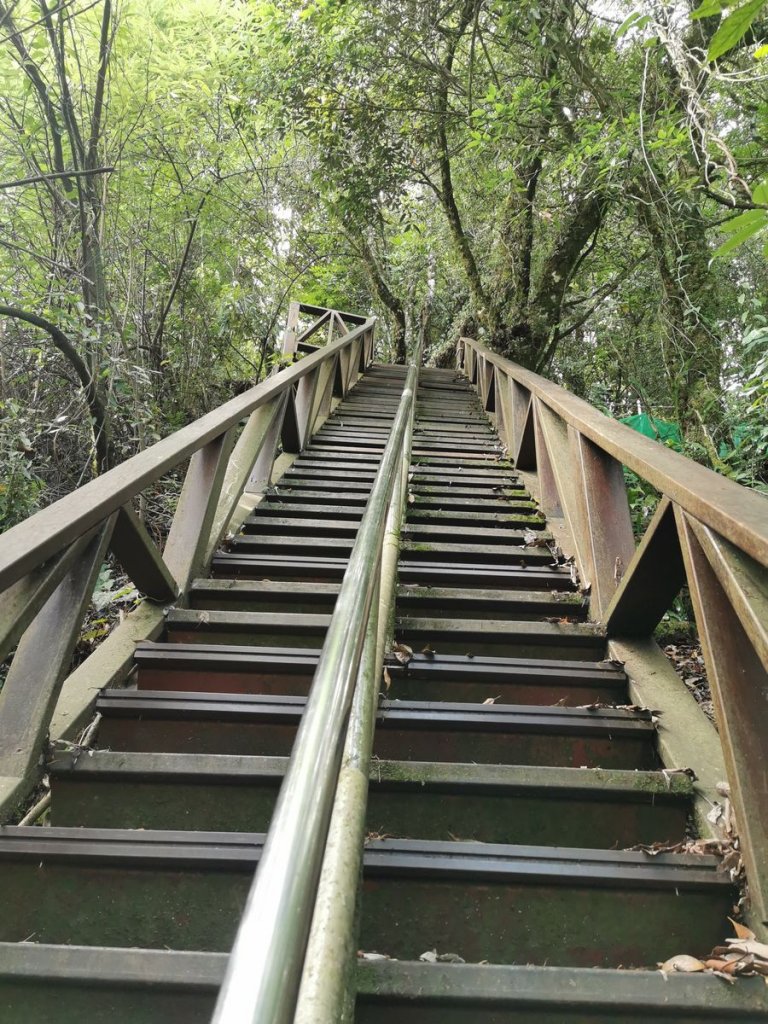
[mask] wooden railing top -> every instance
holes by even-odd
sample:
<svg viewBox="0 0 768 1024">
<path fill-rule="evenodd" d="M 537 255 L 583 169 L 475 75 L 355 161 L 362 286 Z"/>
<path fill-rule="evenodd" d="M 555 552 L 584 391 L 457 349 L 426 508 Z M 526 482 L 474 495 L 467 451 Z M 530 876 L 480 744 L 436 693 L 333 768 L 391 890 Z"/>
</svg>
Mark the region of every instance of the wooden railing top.
<svg viewBox="0 0 768 1024">
<path fill-rule="evenodd" d="M 173 469 L 198 450 L 237 424 L 259 407 L 268 403 L 314 370 L 317 366 L 348 346 L 373 326 L 375 319 L 365 319 L 346 335 L 306 357 L 134 456 L 0 535 L 0 590 L 5 589 L 96 526 L 123 506 L 147 486 Z"/>
<path fill-rule="evenodd" d="M 562 387 L 500 356 L 475 339 L 462 338 L 461 343 L 481 354 L 486 361 L 503 370 L 583 435 L 698 519 L 715 530 L 761 564 L 768 567 L 768 498 L 711 470 L 610 418 Z"/>
<path fill-rule="evenodd" d="M 365 315 L 352 313 L 338 310 L 330 310 L 325 307 L 316 306 L 311 304 L 300 302 L 298 306 L 300 312 L 305 313 L 319 317 L 327 313 L 334 313 L 343 320 L 348 323 L 355 325 L 361 325 L 365 324 L 367 319 Z"/>
</svg>

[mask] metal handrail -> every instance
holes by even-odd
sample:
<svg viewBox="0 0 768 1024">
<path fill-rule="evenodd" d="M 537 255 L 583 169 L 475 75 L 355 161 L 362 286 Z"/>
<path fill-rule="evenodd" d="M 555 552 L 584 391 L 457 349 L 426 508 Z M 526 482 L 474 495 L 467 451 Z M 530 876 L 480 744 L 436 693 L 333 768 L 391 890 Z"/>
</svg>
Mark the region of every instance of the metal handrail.
<svg viewBox="0 0 768 1024">
<path fill-rule="evenodd" d="M 415 410 L 414 401 L 402 451 L 401 471 L 395 484 L 387 515 L 381 562 L 378 606 L 372 609 L 360 670 L 348 722 L 346 739 L 307 949 L 293 1024 L 334 1024 L 352 1020 L 354 1003 L 354 973 L 350 969 L 355 961 L 360 882 L 366 831 L 366 815 L 376 719 L 380 695 L 385 647 L 393 638 L 395 596 L 402 527 L 407 500 Z M 421 367 L 422 346 L 416 345 L 415 366 Z"/>
<path fill-rule="evenodd" d="M 247 900 L 213 1018 L 214 1024 L 288 1024 L 293 1016 L 339 772 L 348 716 L 356 683 L 373 600 L 379 579 L 379 567 L 389 504 L 402 465 L 401 456 L 415 396 L 418 369 L 413 365 L 408 371 L 402 397 L 341 586 L 258 869 Z"/>
</svg>

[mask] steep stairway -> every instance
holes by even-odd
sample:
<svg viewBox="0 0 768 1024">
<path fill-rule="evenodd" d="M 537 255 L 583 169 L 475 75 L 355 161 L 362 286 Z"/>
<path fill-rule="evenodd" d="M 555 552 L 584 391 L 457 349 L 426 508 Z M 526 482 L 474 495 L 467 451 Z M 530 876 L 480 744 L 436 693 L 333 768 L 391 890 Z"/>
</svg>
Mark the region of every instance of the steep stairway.
<svg viewBox="0 0 768 1024">
<path fill-rule="evenodd" d="M 713 976 L 661 975 L 655 965 L 680 951 L 708 949 L 720 942 L 737 893 L 715 858 L 628 849 L 643 844 L 680 841 L 690 826 L 692 784 L 687 775 L 662 771 L 651 712 L 630 707 L 623 666 L 608 660 L 605 633 L 587 618 L 586 602 L 521 477 L 507 458 L 468 380 L 453 371 L 420 371 L 406 518 L 398 567 L 393 652 L 387 658 L 376 722 L 364 854 L 355 1019 L 360 1023 L 487 1024 L 505 1022 L 763 1021 L 768 1018 L 762 978 L 743 979 L 732 989 Z M 137 645 L 131 686 L 99 694 L 94 749 L 58 751 L 49 766 L 52 790 L 51 827 L 1 827 L 0 1021 L 144 1024 L 208 1021 L 276 800 L 352 546 L 400 398 L 406 369 L 374 364 L 212 562 L 211 578 L 195 580 L 186 599 L 168 610 L 161 638 Z"/>
</svg>

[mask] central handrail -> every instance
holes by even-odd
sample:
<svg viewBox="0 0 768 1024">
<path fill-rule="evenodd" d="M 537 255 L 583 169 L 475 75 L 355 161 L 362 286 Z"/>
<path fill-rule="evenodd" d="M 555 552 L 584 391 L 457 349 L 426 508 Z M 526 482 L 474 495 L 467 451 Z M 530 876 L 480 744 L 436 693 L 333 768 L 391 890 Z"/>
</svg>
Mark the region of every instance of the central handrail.
<svg viewBox="0 0 768 1024">
<path fill-rule="evenodd" d="M 379 580 L 379 568 L 389 506 L 402 463 L 401 458 L 415 396 L 418 369 L 413 365 L 408 371 L 402 397 L 340 589 L 257 872 L 247 900 L 213 1018 L 214 1024 L 288 1024 L 293 1018 L 339 772 L 348 717 L 360 665 L 372 605 Z"/>
</svg>

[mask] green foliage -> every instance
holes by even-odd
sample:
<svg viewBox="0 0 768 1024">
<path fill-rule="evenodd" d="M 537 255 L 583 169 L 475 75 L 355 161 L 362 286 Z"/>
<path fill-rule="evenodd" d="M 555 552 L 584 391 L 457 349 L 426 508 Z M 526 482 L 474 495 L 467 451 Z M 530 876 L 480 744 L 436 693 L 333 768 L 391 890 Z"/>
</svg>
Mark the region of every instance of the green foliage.
<svg viewBox="0 0 768 1024">
<path fill-rule="evenodd" d="M 429 354 L 448 353 L 460 333 L 475 333 L 499 351 L 555 377 L 618 417 L 639 413 L 681 423 L 685 451 L 757 487 L 763 479 L 764 368 L 737 296 L 764 288 L 768 189 L 768 92 L 757 64 L 764 6 L 753 0 L 704 0 L 689 18 L 681 9 L 621 0 L 609 16 L 599 3 L 484 0 L 448 5 L 431 0 L 250 0 L 236 5 L 222 0 L 125 0 L 111 24 L 104 110 L 93 122 L 103 4 L 50 13 L 65 20 L 63 62 L 33 0 L 20 0 L 12 12 L 58 119 L 65 168 L 84 163 L 77 141 L 95 134 L 95 165 L 116 168 L 107 175 L 0 190 L 2 300 L 45 315 L 60 327 L 92 370 L 110 422 L 116 459 L 122 459 L 189 421 L 280 364 L 274 348 L 289 297 L 381 314 L 381 355 L 400 354 L 424 321 Z M 93 439 L 88 410 L 71 366 L 42 333 L 11 322 L 0 324 L 6 367 L 0 365 L 0 402 L 16 403 L 0 447 L 3 522 L 9 523 L 82 482 L 92 473 Z M 0 124 L 0 174 L 5 182 L 57 166 L 49 115 L 8 32 L 0 46 L 0 79 L 7 115 Z M 748 424 L 736 438 L 728 424 Z"/>
<path fill-rule="evenodd" d="M 759 490 L 768 495 L 768 318 L 762 313 L 759 301 L 754 301 L 755 309 L 747 311 L 744 318 L 748 327 L 743 336 L 740 348 L 740 362 L 746 371 L 745 375 L 733 373 L 733 388 L 728 393 L 730 420 L 737 424 L 721 455 L 730 476 L 741 483 Z"/>
<path fill-rule="evenodd" d="M 0 466 L 2 470 L 0 481 L 0 531 L 7 529 L 24 519 L 37 510 L 40 496 L 45 484 L 36 474 L 33 467 L 33 441 L 30 435 L 30 421 L 19 402 L 11 399 L 0 403 Z"/>
<path fill-rule="evenodd" d="M 116 583 L 114 570 L 105 562 L 101 567 L 98 575 L 91 601 L 93 609 L 98 613 L 116 605 L 125 606 L 136 604 L 139 598 L 138 591 L 130 585 Z"/>
<path fill-rule="evenodd" d="M 707 54 L 708 61 L 714 61 L 732 49 L 746 34 L 760 12 L 766 6 L 766 0 L 747 0 L 747 2 L 738 7 L 724 19 L 710 42 Z M 701 7 L 692 16 L 702 17 Z"/>
</svg>

